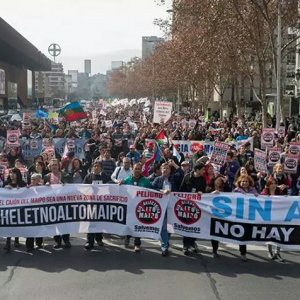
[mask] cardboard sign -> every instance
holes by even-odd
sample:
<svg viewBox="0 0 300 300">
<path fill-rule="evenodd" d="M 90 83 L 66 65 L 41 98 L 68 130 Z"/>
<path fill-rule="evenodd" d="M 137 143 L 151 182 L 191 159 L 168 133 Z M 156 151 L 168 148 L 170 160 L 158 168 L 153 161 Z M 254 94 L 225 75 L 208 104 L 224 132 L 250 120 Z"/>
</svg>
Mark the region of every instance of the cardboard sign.
<svg viewBox="0 0 300 300">
<path fill-rule="evenodd" d="M 20 146 L 19 136 L 20 134 L 19 130 L 7 130 L 7 145 L 10 146 L 16 146 L 16 147 Z"/>
<path fill-rule="evenodd" d="M 285 159 L 284 166 L 284 170 L 286 173 L 290 173 L 293 174 L 297 173 L 298 159 L 298 155 L 288 154 L 286 154 Z"/>
<path fill-rule="evenodd" d="M 266 155 L 265 151 L 259 150 L 260 149 L 255 149 L 254 154 L 254 163 L 256 171 L 264 173 L 267 173 L 266 156 Z"/>
<path fill-rule="evenodd" d="M 27 129 L 31 129 L 31 126 L 30 113 L 23 113 L 23 116 L 22 129 L 27 130 Z"/>
<path fill-rule="evenodd" d="M 211 163 L 218 165 L 222 165 L 224 164 L 226 160 L 227 154 L 229 148 L 229 144 L 221 142 L 215 141 L 214 145 L 214 149 L 211 156 L 210 160 L 210 164 Z"/>
<path fill-rule="evenodd" d="M 156 101 L 154 107 L 153 123 L 162 123 L 160 122 L 166 123 L 171 117 L 172 113 L 173 103 L 171 102 Z"/>
<path fill-rule="evenodd" d="M 29 140 L 30 150 L 37 150 L 39 146 L 39 143 L 37 139 L 31 139 Z"/>
<path fill-rule="evenodd" d="M 272 166 L 281 162 L 280 158 L 281 150 L 280 148 L 270 148 L 269 151 L 269 158 L 268 163 L 271 167 Z"/>
<path fill-rule="evenodd" d="M 296 142 L 290 142 L 289 147 L 289 154 L 298 155 L 299 157 L 300 151 L 300 143 Z"/>
<path fill-rule="evenodd" d="M 273 128 L 263 128 L 262 134 L 261 137 L 261 147 L 264 151 L 267 148 L 271 148 L 273 146 L 274 142 L 275 129 Z"/>
</svg>

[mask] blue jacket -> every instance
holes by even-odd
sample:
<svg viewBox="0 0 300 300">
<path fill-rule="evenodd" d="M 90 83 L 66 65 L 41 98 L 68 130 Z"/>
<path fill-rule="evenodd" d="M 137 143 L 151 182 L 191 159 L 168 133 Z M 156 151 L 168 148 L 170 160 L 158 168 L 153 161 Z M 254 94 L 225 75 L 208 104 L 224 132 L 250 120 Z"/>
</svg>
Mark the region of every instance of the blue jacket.
<svg viewBox="0 0 300 300">
<path fill-rule="evenodd" d="M 133 164 L 138 163 L 140 158 L 140 154 L 136 151 L 135 150 L 134 155 L 133 157 L 131 152 L 128 152 L 126 156 L 126 157 L 130 159 L 133 163 Z"/>
<path fill-rule="evenodd" d="M 182 182 L 184 175 L 184 173 L 182 169 L 180 168 L 178 168 L 176 172 L 177 173 L 172 174 L 168 179 L 171 185 L 171 191 L 174 192 L 179 191 L 180 186 Z M 152 188 L 156 190 L 160 190 L 163 189 L 165 178 L 164 176 L 160 176 L 156 178 L 155 178 L 152 184 Z"/>
<path fill-rule="evenodd" d="M 237 161 L 233 161 L 231 162 L 227 162 L 221 167 L 220 172 L 223 175 L 228 176 L 229 181 L 229 185 L 232 189 L 232 187 L 234 181 L 235 175 L 240 167 L 239 163 Z"/>
</svg>

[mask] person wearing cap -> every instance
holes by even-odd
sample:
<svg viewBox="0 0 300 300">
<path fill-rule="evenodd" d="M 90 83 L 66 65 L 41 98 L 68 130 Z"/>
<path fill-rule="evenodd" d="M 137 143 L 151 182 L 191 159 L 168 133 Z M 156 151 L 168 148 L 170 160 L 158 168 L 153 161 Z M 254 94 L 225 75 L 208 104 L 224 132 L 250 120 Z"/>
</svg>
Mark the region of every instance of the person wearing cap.
<svg viewBox="0 0 300 300">
<path fill-rule="evenodd" d="M 43 243 L 43 239 L 42 237 L 32 238 L 28 237 L 26 240 L 26 244 L 27 252 L 33 251 L 34 249 L 34 240 L 36 244 L 36 249 L 38 249 L 42 248 Z M 33 173 L 31 176 L 31 184 L 27 186 L 28 188 L 41 185 L 42 183 L 42 175 L 38 173 Z"/>
<path fill-rule="evenodd" d="M 184 161 L 181 163 L 181 167 L 184 173 L 184 175 L 186 175 L 190 172 L 189 163 L 188 161 Z"/>
<path fill-rule="evenodd" d="M 132 167 L 135 164 L 139 162 L 140 156 L 140 155 L 136 150 L 134 145 L 132 145 L 130 146 L 130 150 L 126 155 L 126 157 L 130 159 Z"/>
<path fill-rule="evenodd" d="M 206 156 L 208 155 L 204 152 L 204 148 L 203 145 L 199 145 L 198 150 L 193 156 L 192 158 L 194 167 L 197 163 L 197 162 L 201 157 Z"/>
<path fill-rule="evenodd" d="M 147 145 L 147 149 L 144 150 L 143 154 L 146 158 L 147 160 L 151 158 L 152 157 L 154 153 L 153 149 L 154 147 L 154 143 L 152 142 L 148 142 Z"/>
<path fill-rule="evenodd" d="M 200 195 L 205 192 L 206 188 L 206 181 L 204 175 L 203 177 L 205 170 L 205 165 L 200 163 L 194 166 L 193 172 L 190 173 L 186 175 L 185 176 L 182 182 L 179 190 L 180 192 L 191 193 L 196 193 Z M 188 255 L 189 248 L 192 248 L 194 252 L 198 252 L 198 248 L 196 243 L 196 239 L 194 238 L 187 237 L 183 237 L 183 254 Z"/>
</svg>

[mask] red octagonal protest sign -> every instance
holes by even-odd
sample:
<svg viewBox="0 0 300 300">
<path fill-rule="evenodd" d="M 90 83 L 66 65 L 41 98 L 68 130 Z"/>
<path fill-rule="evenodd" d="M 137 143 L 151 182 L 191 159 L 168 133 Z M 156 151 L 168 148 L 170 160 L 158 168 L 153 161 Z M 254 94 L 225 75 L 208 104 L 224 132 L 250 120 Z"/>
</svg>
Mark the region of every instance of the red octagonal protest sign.
<svg viewBox="0 0 300 300">
<path fill-rule="evenodd" d="M 139 202 L 136 208 L 136 216 L 138 220 L 142 223 L 147 225 L 151 225 L 156 223 L 160 220 L 162 212 L 161 206 L 160 206 L 159 202 L 153 199 L 146 199 Z"/>
<path fill-rule="evenodd" d="M 202 213 L 201 210 L 195 201 L 189 200 L 179 199 L 176 203 L 174 207 L 174 212 L 179 221 L 187 225 L 191 225 L 199 221 Z"/>
</svg>

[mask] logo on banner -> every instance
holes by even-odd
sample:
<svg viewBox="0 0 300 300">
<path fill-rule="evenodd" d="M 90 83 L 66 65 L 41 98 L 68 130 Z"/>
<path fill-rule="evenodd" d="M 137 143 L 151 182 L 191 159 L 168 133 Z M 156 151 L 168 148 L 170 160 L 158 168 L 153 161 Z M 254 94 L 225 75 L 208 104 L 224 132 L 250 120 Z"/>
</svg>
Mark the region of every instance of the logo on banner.
<svg viewBox="0 0 300 300">
<path fill-rule="evenodd" d="M 174 207 L 174 212 L 179 221 L 187 225 L 191 225 L 199 221 L 201 217 L 201 210 L 195 201 L 188 200 L 184 200 L 180 199 L 176 203 Z"/>
<path fill-rule="evenodd" d="M 139 202 L 136 208 L 136 216 L 139 221 L 144 224 L 149 225 L 155 224 L 155 223 L 159 221 L 160 217 L 161 217 L 162 211 L 161 207 L 158 201 L 151 199 L 146 199 Z"/>
<path fill-rule="evenodd" d="M 293 169 L 295 168 L 297 164 L 295 160 L 293 159 L 287 159 L 285 162 L 286 167 L 289 169 Z"/>
<path fill-rule="evenodd" d="M 277 152 L 272 152 L 271 154 L 270 152 L 269 158 L 270 162 L 275 163 L 277 163 L 280 159 L 280 154 Z"/>
<path fill-rule="evenodd" d="M 273 139 L 273 135 L 270 133 L 267 132 L 263 134 L 263 140 L 268 143 L 270 143 Z"/>
<path fill-rule="evenodd" d="M 75 140 L 73 139 L 68 139 L 67 142 L 67 148 L 70 149 L 74 149 L 75 147 Z"/>
<path fill-rule="evenodd" d="M 32 139 L 29 141 L 30 145 L 30 150 L 37 150 L 38 148 L 38 140 L 36 139 Z"/>
<path fill-rule="evenodd" d="M 15 144 L 18 140 L 18 136 L 15 134 L 10 134 L 7 138 L 7 139 L 11 144 Z"/>
<path fill-rule="evenodd" d="M 198 151 L 203 149 L 203 145 L 199 143 L 192 143 L 190 149 L 192 150 L 190 151 L 194 153 L 198 152 Z"/>
<path fill-rule="evenodd" d="M 300 151 L 300 144 L 296 142 L 291 142 L 289 148 L 289 153 L 295 155 L 299 155 Z"/>
</svg>

